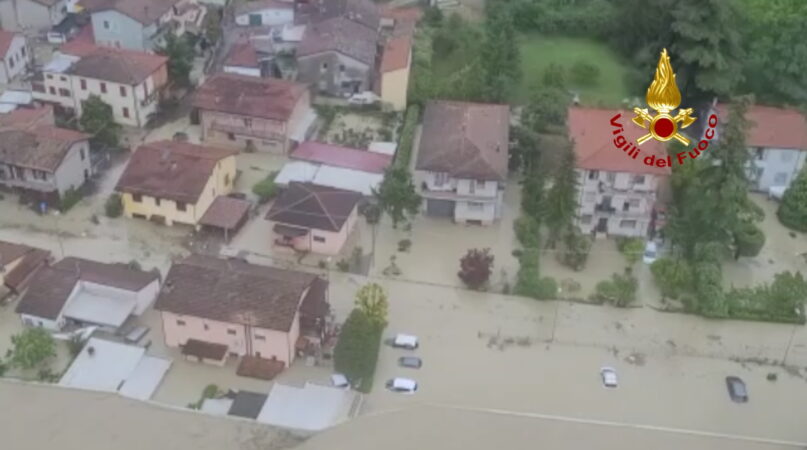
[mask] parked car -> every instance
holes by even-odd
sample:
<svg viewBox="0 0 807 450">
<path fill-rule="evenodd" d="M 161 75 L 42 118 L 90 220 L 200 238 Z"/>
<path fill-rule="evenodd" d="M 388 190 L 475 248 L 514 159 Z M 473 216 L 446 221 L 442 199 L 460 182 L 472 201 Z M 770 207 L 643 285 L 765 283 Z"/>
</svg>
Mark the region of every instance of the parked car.
<svg viewBox="0 0 807 450">
<path fill-rule="evenodd" d="M 380 99 L 377 95 L 370 91 L 365 91 L 365 92 L 354 94 L 348 98 L 348 103 L 356 105 L 368 105 L 376 103 Z"/>
<path fill-rule="evenodd" d="M 655 241 L 648 241 L 645 247 L 643 256 L 643 260 L 645 264 L 651 264 L 657 260 L 658 256 L 658 247 Z"/>
<path fill-rule="evenodd" d="M 744 403 L 748 401 L 748 395 L 746 387 L 744 382 L 739 377 L 733 376 L 727 376 L 726 379 L 726 383 L 729 395 L 731 399 L 735 402 L 740 403 Z"/>
<path fill-rule="evenodd" d="M 618 385 L 618 380 L 616 372 L 614 368 L 610 367 L 602 367 L 600 371 L 601 376 L 603 385 L 608 388 L 616 388 Z"/>
<path fill-rule="evenodd" d="M 404 334 L 397 334 L 392 342 L 392 346 L 397 348 L 401 348 L 413 350 L 419 347 L 418 339 L 416 336 Z"/>
<path fill-rule="evenodd" d="M 412 356 L 404 356 L 399 358 L 398 362 L 401 367 L 411 368 L 418 369 L 422 367 L 422 362 L 421 358 Z"/>
<path fill-rule="evenodd" d="M 781 200 L 787 188 L 784 186 L 774 186 L 769 188 L 768 194 L 768 198 L 770 199 Z"/>
<path fill-rule="evenodd" d="M 391 379 L 386 382 L 386 388 L 391 391 L 400 393 L 409 394 L 413 394 L 418 390 L 418 385 L 416 381 L 411 379 L 405 378 L 397 377 L 392 379 Z"/>
<path fill-rule="evenodd" d="M 339 373 L 331 374 L 331 382 L 332 386 L 339 388 L 349 388 L 350 384 L 348 380 L 345 375 Z"/>
</svg>

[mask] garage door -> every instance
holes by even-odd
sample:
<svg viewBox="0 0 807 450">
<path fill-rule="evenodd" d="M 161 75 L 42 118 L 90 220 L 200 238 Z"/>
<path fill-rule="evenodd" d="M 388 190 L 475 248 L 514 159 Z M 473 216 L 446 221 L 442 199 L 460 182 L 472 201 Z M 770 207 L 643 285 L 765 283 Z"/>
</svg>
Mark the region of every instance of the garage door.
<svg viewBox="0 0 807 450">
<path fill-rule="evenodd" d="M 449 217 L 453 218 L 454 214 L 455 202 L 448 200 L 441 200 L 427 199 L 427 214 L 431 216 L 445 217 Z"/>
</svg>

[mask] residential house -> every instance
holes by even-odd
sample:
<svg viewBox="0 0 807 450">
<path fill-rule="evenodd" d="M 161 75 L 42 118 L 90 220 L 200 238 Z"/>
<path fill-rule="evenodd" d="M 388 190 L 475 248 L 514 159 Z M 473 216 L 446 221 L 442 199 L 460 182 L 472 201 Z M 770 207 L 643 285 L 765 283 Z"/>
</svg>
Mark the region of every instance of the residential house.
<svg viewBox="0 0 807 450">
<path fill-rule="evenodd" d="M 796 109 L 789 109 L 757 105 L 752 105 L 747 110 L 745 118 L 749 123 L 749 127 L 746 131 L 746 144 L 751 154 L 751 160 L 748 170 L 748 174 L 752 190 L 767 192 L 773 187 L 788 187 L 804 166 L 807 159 L 807 121 L 803 113 Z M 728 105 L 718 104 L 715 109 L 718 116 L 718 136 L 729 117 Z"/>
<path fill-rule="evenodd" d="M 48 29 L 60 23 L 67 15 L 67 0 L 0 0 L 0 24 L 3 30 L 16 31 L 26 31 L 30 30 L 43 31 Z"/>
<path fill-rule="evenodd" d="M 255 77 L 261 77 L 262 73 L 259 57 L 254 46 L 249 42 L 238 42 L 233 45 L 230 50 L 224 63 L 223 70 L 226 73 L 231 73 Z"/>
<path fill-rule="evenodd" d="M 170 33 L 180 36 L 187 32 L 199 32 L 204 20 L 206 9 L 194 0 L 82 0 L 81 4 L 90 12 L 95 42 L 99 45 L 148 52 L 153 52 L 156 47 L 164 44 L 166 36 Z"/>
<path fill-rule="evenodd" d="M 30 62 L 31 55 L 27 45 L 25 37 L 21 34 L 3 30 L 0 30 L 0 83 L 7 84 L 21 74 L 24 74 Z"/>
<path fill-rule="evenodd" d="M 295 19 L 295 23 L 306 25 L 319 23 L 337 17 L 343 17 L 374 30 L 378 30 L 381 19 L 381 12 L 376 4 L 371 0 L 310 0 L 308 1 L 298 1 L 296 5 Z"/>
<path fill-rule="evenodd" d="M 122 194 L 122 200 L 125 217 L 138 218 L 162 222 L 170 226 L 177 222 L 196 226 L 218 195 L 226 195 L 232 191 L 236 175 L 235 152 L 231 150 L 207 147 L 184 142 L 166 141 L 159 141 L 142 145 L 134 152 L 115 189 Z"/>
<path fill-rule="evenodd" d="M 667 158 L 665 147 L 657 141 L 649 140 L 640 146 L 641 157 L 634 159 L 614 146 L 613 127 L 609 122 L 619 112 L 626 121 L 633 115 L 629 112 L 605 109 L 581 108 L 569 108 L 567 125 L 577 161 L 577 170 L 579 181 L 577 224 L 582 232 L 605 236 L 647 237 L 655 231 L 653 220 L 659 191 L 671 172 L 671 168 L 646 165 L 643 161 L 645 157 Z M 628 142 L 634 142 L 645 132 L 640 128 L 628 124 L 622 133 Z"/>
<path fill-rule="evenodd" d="M 50 258 L 50 252 L 30 246 L 4 241 L 0 241 L 0 300 L 9 292 L 14 293 L 20 293 L 25 290 L 30 280 L 39 268 L 47 264 Z M 3 293 L 5 287 L 6 292 Z"/>
<path fill-rule="evenodd" d="M 401 111 L 406 110 L 408 85 L 412 58 L 412 35 L 402 35 L 390 38 L 384 46 L 379 73 L 380 80 L 380 93 L 381 101 L 388 108 L 394 111 Z"/>
<path fill-rule="evenodd" d="M 292 147 L 292 141 L 300 142 L 305 139 L 316 117 L 310 105 L 310 96 L 308 88 L 302 84 L 270 78 L 258 78 L 236 74 L 224 74 L 220 73 L 212 76 L 195 91 L 193 105 L 198 111 L 202 129 L 202 139 L 216 144 L 239 148 L 248 148 L 283 155 L 287 154 Z"/>
<path fill-rule="evenodd" d="M 128 50 L 114 49 L 89 45 L 75 47 L 72 54 L 57 53 L 51 61 L 43 68 L 41 78 L 33 83 L 34 98 L 72 110 L 80 117 L 83 102 L 93 95 L 100 97 L 103 101 L 112 107 L 114 120 L 120 124 L 138 127 L 145 126 L 151 114 L 156 112 L 161 94 L 168 82 L 167 67 L 167 58 L 163 56 Z"/>
<path fill-rule="evenodd" d="M 298 80 L 315 86 L 319 92 L 335 96 L 345 96 L 371 90 L 374 82 L 379 36 L 377 28 L 370 28 L 357 21 L 340 16 L 307 26 L 296 52 L 298 73 Z"/>
<path fill-rule="evenodd" d="M 331 255 L 339 254 L 350 236 L 358 218 L 357 207 L 362 197 L 361 193 L 306 183 L 291 182 L 275 201 L 265 217 L 272 225 L 274 246 L 291 248 L 297 251 Z"/>
<path fill-rule="evenodd" d="M 161 313 L 166 346 L 182 347 L 185 354 L 198 353 L 202 359 L 223 363 L 228 356 L 236 357 L 245 356 L 262 360 L 273 360 L 286 367 L 295 359 L 300 342 L 308 340 L 317 342 L 322 338 L 329 310 L 326 294 L 328 283 L 314 274 L 255 265 L 239 259 L 223 259 L 199 255 L 192 255 L 172 265 L 155 306 Z"/>
<path fill-rule="evenodd" d="M 294 23 L 294 16 L 295 2 L 291 1 L 275 0 L 255 0 L 239 4 L 235 7 L 235 24 L 241 26 L 253 26 L 276 27 Z"/>
<path fill-rule="evenodd" d="M 80 189 L 92 174 L 89 147 L 89 135 L 77 131 L 55 127 L 51 108 L 40 108 L 31 110 L 22 109 L 14 111 L 0 120 L 0 185 L 13 190 L 35 202 L 58 206 L 67 191 Z"/>
<path fill-rule="evenodd" d="M 488 225 L 501 218 L 503 196 L 508 174 L 509 127 L 510 113 L 507 105 L 472 103 L 448 101 L 434 101 L 428 103 L 423 113 L 423 126 L 416 161 L 414 179 L 424 200 L 423 207 L 427 215 L 452 218 L 455 222 Z"/>
<path fill-rule="evenodd" d="M 114 333 L 131 316 L 140 316 L 155 300 L 159 291 L 160 277 L 158 272 L 146 272 L 121 263 L 103 263 L 80 258 L 68 257 L 52 265 L 43 267 L 37 271 L 16 307 L 16 311 L 25 325 L 42 327 L 57 332 L 67 325 L 84 326 L 97 326 Z"/>
</svg>

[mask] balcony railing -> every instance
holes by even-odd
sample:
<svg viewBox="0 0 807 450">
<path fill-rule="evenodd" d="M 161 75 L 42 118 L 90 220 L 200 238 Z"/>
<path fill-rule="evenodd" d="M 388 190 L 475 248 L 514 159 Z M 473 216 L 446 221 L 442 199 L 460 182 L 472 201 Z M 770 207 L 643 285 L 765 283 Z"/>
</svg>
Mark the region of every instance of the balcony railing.
<svg viewBox="0 0 807 450">
<path fill-rule="evenodd" d="M 601 203 L 595 205 L 594 209 L 596 212 L 612 214 L 616 212 L 616 208 L 609 204 L 605 204 Z"/>
</svg>

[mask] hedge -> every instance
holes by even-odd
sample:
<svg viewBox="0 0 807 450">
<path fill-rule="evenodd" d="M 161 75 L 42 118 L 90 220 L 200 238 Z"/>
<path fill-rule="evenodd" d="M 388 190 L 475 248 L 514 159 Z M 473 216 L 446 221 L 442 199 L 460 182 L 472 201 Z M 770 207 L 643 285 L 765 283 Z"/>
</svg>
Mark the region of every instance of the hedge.
<svg viewBox="0 0 807 450">
<path fill-rule="evenodd" d="M 420 106 L 413 104 L 408 107 L 400 137 L 396 154 L 395 164 L 401 167 L 408 168 L 411 159 L 412 149 L 414 141 L 415 130 L 420 120 Z"/>
</svg>

